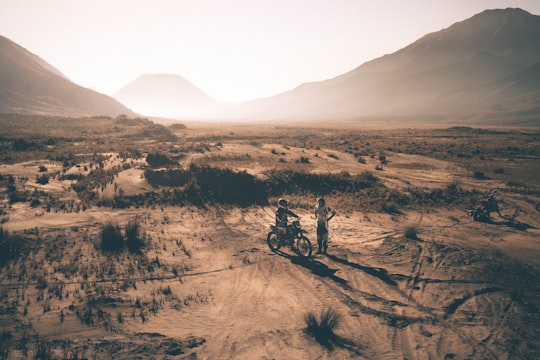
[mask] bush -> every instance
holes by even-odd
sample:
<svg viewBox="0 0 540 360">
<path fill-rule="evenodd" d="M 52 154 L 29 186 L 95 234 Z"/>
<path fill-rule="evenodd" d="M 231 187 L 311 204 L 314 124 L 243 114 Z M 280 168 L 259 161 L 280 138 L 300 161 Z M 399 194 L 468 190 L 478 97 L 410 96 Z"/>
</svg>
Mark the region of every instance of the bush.
<svg viewBox="0 0 540 360">
<path fill-rule="evenodd" d="M 12 150 L 15 151 L 26 151 L 30 149 L 30 146 L 31 148 L 33 144 L 23 139 L 17 139 L 13 142 L 12 146 Z"/>
<path fill-rule="evenodd" d="M 129 251 L 135 253 L 139 253 L 145 245 L 145 237 L 141 233 L 141 229 L 139 223 L 135 220 L 133 220 L 128 223 L 125 230 L 126 246 Z"/>
<path fill-rule="evenodd" d="M 413 225 L 412 225 L 405 227 L 404 234 L 405 238 L 415 240 L 419 239 L 418 238 L 418 230 L 417 226 Z"/>
<path fill-rule="evenodd" d="M 476 170 L 473 174 L 473 177 L 478 180 L 485 180 L 489 178 L 481 171 Z"/>
<path fill-rule="evenodd" d="M 41 175 L 36 178 L 36 181 L 38 184 L 45 185 L 49 183 L 49 177 L 45 175 Z"/>
<path fill-rule="evenodd" d="M 161 167 L 169 165 L 177 165 L 178 163 L 172 159 L 167 156 L 166 155 L 158 153 L 154 154 L 151 153 L 147 155 L 146 160 L 149 165 L 154 168 Z"/>
<path fill-rule="evenodd" d="M 383 201 L 381 205 L 381 211 L 388 214 L 400 214 L 400 212 L 397 206 L 394 202 L 388 201 Z"/>
<path fill-rule="evenodd" d="M 0 266 L 4 264 L 8 261 L 13 260 L 19 257 L 23 251 L 25 242 L 23 238 L 11 234 L 4 228 L 0 226 Z"/>
<path fill-rule="evenodd" d="M 107 223 L 101 231 L 100 235 L 101 243 L 101 249 L 105 251 L 112 252 L 119 252 L 123 250 L 125 245 L 125 242 L 118 224 L 111 223 Z"/>
<path fill-rule="evenodd" d="M 337 337 L 334 331 L 341 323 L 342 315 L 331 307 L 321 312 L 318 318 L 313 312 L 309 312 L 303 317 L 306 325 L 305 332 L 314 337 L 316 341 L 325 346 L 331 346 L 334 341 Z"/>
<path fill-rule="evenodd" d="M 300 172 L 289 170 L 271 170 L 264 173 L 267 177 L 267 187 L 270 195 L 280 195 L 284 193 L 303 193 L 307 192 L 320 195 L 326 195 L 337 192 L 352 193 L 375 186 L 379 180 L 370 172 L 366 172 L 356 175 L 351 175 L 347 173 L 333 174 L 316 174 L 300 171 Z"/>
</svg>

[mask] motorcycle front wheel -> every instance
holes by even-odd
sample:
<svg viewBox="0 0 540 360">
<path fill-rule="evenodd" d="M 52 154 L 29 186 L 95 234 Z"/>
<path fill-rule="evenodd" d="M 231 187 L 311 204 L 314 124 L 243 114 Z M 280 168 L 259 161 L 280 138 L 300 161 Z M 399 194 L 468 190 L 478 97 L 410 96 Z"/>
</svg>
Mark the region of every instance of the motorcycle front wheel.
<svg viewBox="0 0 540 360">
<path fill-rule="evenodd" d="M 308 238 L 303 235 L 297 239 L 297 244 L 298 252 L 301 256 L 306 257 L 310 257 L 312 253 L 312 246 Z"/>
<path fill-rule="evenodd" d="M 279 240 L 274 232 L 269 232 L 267 236 L 267 243 L 269 247 L 272 251 L 278 251 L 281 246 L 281 244 Z"/>
</svg>

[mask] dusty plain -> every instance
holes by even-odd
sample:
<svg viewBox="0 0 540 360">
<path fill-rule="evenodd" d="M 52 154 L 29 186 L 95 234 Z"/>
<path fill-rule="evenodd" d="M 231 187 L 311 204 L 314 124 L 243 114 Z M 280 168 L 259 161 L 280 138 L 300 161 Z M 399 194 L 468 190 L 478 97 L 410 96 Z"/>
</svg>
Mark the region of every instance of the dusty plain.
<svg viewBox="0 0 540 360">
<path fill-rule="evenodd" d="M 0 216 L 2 223 L 0 273 L 0 358 L 116 359 L 540 359 L 540 213 L 534 207 L 540 199 L 540 131 L 536 128 L 417 127 L 296 124 L 237 124 L 185 123 L 187 127 L 124 117 L 75 119 L 1 114 L 0 119 Z M 329 253 L 306 259 L 287 249 L 272 252 L 265 242 L 279 196 L 288 198 L 315 248 L 316 240 L 312 210 L 318 196 L 324 196 L 338 214 L 330 223 Z M 110 224 L 124 232 L 137 223 L 139 248 L 106 251 L 103 230 Z M 494 212 L 488 222 L 474 221 L 467 211 L 494 189 L 503 217 Z M 318 336 L 307 328 L 309 314 L 317 319 L 329 311 L 337 315 L 336 326 Z"/>
</svg>

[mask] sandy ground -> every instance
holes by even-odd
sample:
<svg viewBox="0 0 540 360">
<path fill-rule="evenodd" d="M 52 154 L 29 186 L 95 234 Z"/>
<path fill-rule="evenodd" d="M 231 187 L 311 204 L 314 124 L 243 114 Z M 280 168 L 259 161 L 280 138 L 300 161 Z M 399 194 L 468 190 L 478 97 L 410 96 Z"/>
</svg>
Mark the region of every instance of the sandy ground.
<svg viewBox="0 0 540 360">
<path fill-rule="evenodd" d="M 273 221 L 273 207 L 207 209 L 175 208 L 110 210 L 95 208 L 79 213 L 39 213 L 24 204 L 16 204 L 9 211 L 8 230 L 39 229 L 43 234 L 68 232 L 60 246 L 66 259 L 74 259 L 85 231 L 90 233 L 111 218 L 124 225 L 135 216 L 144 219 L 144 229 L 153 241 L 146 254 L 149 259 L 159 258 L 159 278 L 128 276 L 118 271 L 99 285 L 103 291 L 129 280 L 131 285 L 123 291 L 112 292 L 112 301 L 103 303 L 102 309 L 112 314 L 123 313 L 125 319 L 113 331 L 97 324 L 89 326 L 74 316 L 84 297 L 77 297 L 83 282 L 77 274 L 68 280 L 60 271 L 54 272 L 54 259 L 44 259 L 50 268 L 46 275 L 63 281 L 71 297 L 60 300 L 49 299 L 50 311 L 42 311 L 42 303 L 31 300 L 28 315 L 0 315 L 0 327 L 12 329 L 15 335 L 30 327 L 49 340 L 67 340 L 97 358 L 296 359 L 522 359 L 540 357 L 538 270 L 540 266 L 540 216 L 524 198 L 512 197 L 522 210 L 515 224 L 496 217 L 491 224 L 475 222 L 462 210 L 428 209 L 396 215 L 358 212 L 342 213 L 338 204 L 329 204 L 338 210 L 338 216 L 332 220 L 328 256 L 316 255 L 311 259 L 304 259 L 287 249 L 273 253 L 266 244 L 267 225 Z M 387 186 L 442 187 L 456 181 L 466 185 L 475 185 L 467 172 L 451 164 L 422 157 L 399 154 L 378 174 Z M 317 314 L 331 307 L 343 316 L 331 343 L 321 345 L 305 332 L 304 316 L 309 312 Z M 308 154 L 314 168 L 355 173 L 373 169 L 374 160 L 362 165 L 348 154 L 337 154 L 338 160 L 320 151 Z M 116 179 L 118 186 L 130 194 L 149 190 L 139 170 L 128 170 Z M 33 286 L 24 286 L 7 277 L 4 270 L 2 281 L 4 298 L 13 299 L 16 288 L 29 298 L 40 292 Z M 133 306 L 135 299 L 145 302 L 160 301 L 159 311 L 144 313 Z M 314 222 L 309 212 L 299 211 L 310 240 L 315 244 Z M 1 172 L 28 176 L 33 164 L 0 168 Z M 419 229 L 417 240 L 403 237 L 404 229 L 412 224 Z M 96 252 L 87 244 L 89 260 L 79 259 L 81 266 L 96 260 Z M 54 182 L 43 187 L 46 191 L 57 192 L 68 187 Z M 286 157 L 293 159 L 306 152 L 300 149 L 286 149 Z M 236 147 L 222 150 L 228 154 L 244 154 L 248 149 Z M 260 175 L 265 166 L 255 164 L 247 170 Z M 12 349 L 10 359 L 24 358 L 22 350 Z M 483 186 L 501 186 L 494 183 L 482 182 Z M 49 246 L 61 237 L 38 246 Z M 266 155 L 273 145 L 264 145 Z M 66 315 L 62 322 L 58 320 L 61 312 Z"/>
</svg>

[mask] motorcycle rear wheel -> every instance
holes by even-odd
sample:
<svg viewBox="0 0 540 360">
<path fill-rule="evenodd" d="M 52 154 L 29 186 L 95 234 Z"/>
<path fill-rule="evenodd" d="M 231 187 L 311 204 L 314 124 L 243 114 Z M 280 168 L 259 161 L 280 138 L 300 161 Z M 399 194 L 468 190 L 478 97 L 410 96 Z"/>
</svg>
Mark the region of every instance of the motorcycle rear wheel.
<svg viewBox="0 0 540 360">
<path fill-rule="evenodd" d="M 269 232 L 267 236 L 267 243 L 269 247 L 272 251 L 277 251 L 281 247 L 281 243 L 274 232 Z"/>
<path fill-rule="evenodd" d="M 488 222 L 491 220 L 489 212 L 487 211 L 483 208 L 478 208 L 473 211 L 473 219 L 478 222 Z"/>
<path fill-rule="evenodd" d="M 306 257 L 310 257 L 312 254 L 312 246 L 308 238 L 302 235 L 302 236 L 297 239 L 297 246 L 298 252 L 301 256 Z"/>
</svg>

